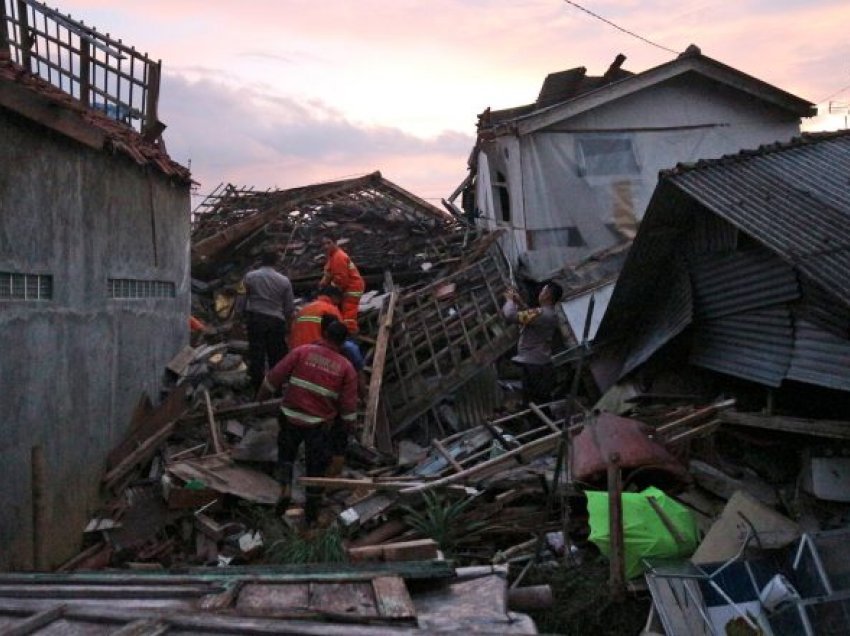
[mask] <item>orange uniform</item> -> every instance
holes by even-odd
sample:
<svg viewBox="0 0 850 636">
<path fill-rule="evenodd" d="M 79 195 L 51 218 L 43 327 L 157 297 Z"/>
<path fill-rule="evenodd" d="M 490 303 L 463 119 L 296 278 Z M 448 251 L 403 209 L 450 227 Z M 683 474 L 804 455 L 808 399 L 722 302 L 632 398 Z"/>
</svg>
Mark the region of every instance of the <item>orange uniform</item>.
<svg viewBox="0 0 850 636">
<path fill-rule="evenodd" d="M 315 300 L 309 303 L 297 312 L 291 326 L 289 338 L 289 346 L 291 350 L 301 345 L 314 343 L 321 338 L 321 319 L 324 314 L 330 314 L 342 322 L 342 316 L 339 309 L 328 296 L 320 295 Z"/>
<path fill-rule="evenodd" d="M 331 284 L 342 290 L 344 294 L 341 307 L 342 318 L 351 335 L 358 333 L 357 317 L 360 299 L 365 289 L 365 284 L 356 266 L 345 251 L 335 246 L 328 258 L 324 268 L 324 275 L 322 280 L 324 285 Z"/>
</svg>

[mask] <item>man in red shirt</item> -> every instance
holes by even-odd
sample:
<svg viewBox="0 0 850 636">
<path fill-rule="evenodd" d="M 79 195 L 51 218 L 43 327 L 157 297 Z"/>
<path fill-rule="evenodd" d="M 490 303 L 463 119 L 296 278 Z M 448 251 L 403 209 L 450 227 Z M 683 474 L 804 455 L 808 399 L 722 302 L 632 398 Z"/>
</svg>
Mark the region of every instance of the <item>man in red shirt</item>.
<svg viewBox="0 0 850 636">
<path fill-rule="evenodd" d="M 257 395 L 257 400 L 265 400 L 286 383 L 278 440 L 278 463 L 282 488 L 277 510 L 282 513 L 289 504 L 294 463 L 300 444 L 305 443 L 306 476 L 324 477 L 330 458 L 329 432 L 337 416 L 349 426 L 353 426 L 356 419 L 357 393 L 357 375 L 351 363 L 339 351 L 348 333 L 342 322 L 334 321 L 326 325 L 320 341 L 295 348 L 268 373 Z M 317 520 L 322 490 L 309 486 L 306 490 L 305 517 L 310 525 Z"/>
<path fill-rule="evenodd" d="M 324 273 L 319 285 L 320 288 L 332 285 L 340 289 L 343 293 L 341 308 L 344 323 L 351 335 L 356 335 L 359 330 L 357 320 L 360 299 L 365 289 L 365 283 L 356 266 L 345 251 L 338 247 L 335 238 L 331 235 L 325 234 L 322 238 L 322 245 L 326 255 L 326 262 L 324 268 Z"/>
<path fill-rule="evenodd" d="M 343 297 L 341 290 L 332 286 L 328 286 L 319 290 L 317 297 L 298 311 L 291 325 L 289 337 L 289 347 L 293 349 L 303 344 L 313 343 L 321 338 L 322 330 L 322 317 L 327 314 L 333 317 L 338 321 L 342 322 L 342 316 L 339 309 L 339 305 Z"/>
</svg>

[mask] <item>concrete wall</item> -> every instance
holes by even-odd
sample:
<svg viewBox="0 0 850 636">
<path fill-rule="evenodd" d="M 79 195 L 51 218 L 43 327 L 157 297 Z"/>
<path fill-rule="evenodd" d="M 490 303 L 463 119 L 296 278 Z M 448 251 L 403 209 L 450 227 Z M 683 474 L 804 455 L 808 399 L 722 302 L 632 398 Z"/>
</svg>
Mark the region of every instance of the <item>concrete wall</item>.
<svg viewBox="0 0 850 636">
<path fill-rule="evenodd" d="M 53 299 L 46 301 L 0 300 L 0 568 L 27 568 L 33 565 L 33 539 L 30 450 L 40 444 L 46 457 L 48 497 L 52 529 L 46 546 L 49 562 L 55 565 L 73 555 L 80 547 L 82 529 L 99 502 L 97 496 L 106 454 L 124 435 L 134 406 L 143 390 L 157 401 L 164 365 L 188 340 L 187 320 L 190 300 L 189 265 L 190 186 L 172 182 L 157 170 L 136 165 L 127 157 L 91 149 L 0 108 L 0 266 L 0 273 L 50 274 L 53 278 Z M 172 281 L 177 289 L 174 298 L 119 300 L 108 297 L 108 278 Z"/>
</svg>

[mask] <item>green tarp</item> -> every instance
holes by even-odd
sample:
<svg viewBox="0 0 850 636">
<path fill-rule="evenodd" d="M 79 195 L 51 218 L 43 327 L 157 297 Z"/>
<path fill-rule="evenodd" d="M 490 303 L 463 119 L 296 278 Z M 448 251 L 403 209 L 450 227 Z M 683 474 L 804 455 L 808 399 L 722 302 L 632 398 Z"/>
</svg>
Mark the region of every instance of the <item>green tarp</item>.
<svg viewBox="0 0 850 636">
<path fill-rule="evenodd" d="M 693 513 L 686 507 L 672 499 L 659 489 L 651 487 L 640 493 L 623 493 L 622 497 L 625 556 L 625 573 L 627 578 L 632 578 L 641 574 L 644 569 L 641 559 L 649 557 L 674 558 L 678 557 L 687 558 L 694 552 L 699 542 L 697 525 Z M 610 551 L 609 501 L 607 492 L 586 491 L 591 531 L 589 539 L 608 557 Z M 675 539 L 662 520 L 662 516 L 651 505 L 649 498 L 654 499 L 657 506 L 680 535 L 681 543 Z"/>
</svg>

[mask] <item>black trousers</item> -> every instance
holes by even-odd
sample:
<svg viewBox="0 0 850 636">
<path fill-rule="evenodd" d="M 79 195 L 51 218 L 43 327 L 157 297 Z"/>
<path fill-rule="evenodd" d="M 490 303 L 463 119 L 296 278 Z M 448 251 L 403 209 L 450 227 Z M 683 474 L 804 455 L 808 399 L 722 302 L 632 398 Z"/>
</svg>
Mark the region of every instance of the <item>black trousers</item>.
<svg viewBox="0 0 850 636">
<path fill-rule="evenodd" d="M 542 404 L 551 401 L 551 397 L 555 382 L 555 372 L 552 363 L 540 365 L 528 364 L 521 364 L 522 372 L 522 381 L 523 403 L 526 407 L 530 401 L 536 404 Z"/>
<path fill-rule="evenodd" d="M 278 437 L 278 463 L 283 487 L 291 485 L 294 463 L 301 443 L 305 443 L 305 459 L 306 477 L 323 477 L 326 473 L 332 452 L 329 432 L 331 427 L 327 424 L 309 427 L 292 424 L 286 417 L 281 416 L 279 420 L 280 426 Z M 322 495 L 322 488 L 308 486 L 305 490 L 306 494 L 305 515 L 308 521 L 315 521 L 317 516 Z"/>
<path fill-rule="evenodd" d="M 249 348 L 248 353 L 248 370 L 251 383 L 255 389 L 261 385 L 267 370 L 275 366 L 287 353 L 287 348 L 285 340 L 286 332 L 286 324 L 284 320 L 265 314 L 253 312 L 248 312 L 246 316 L 246 325 Z"/>
</svg>

